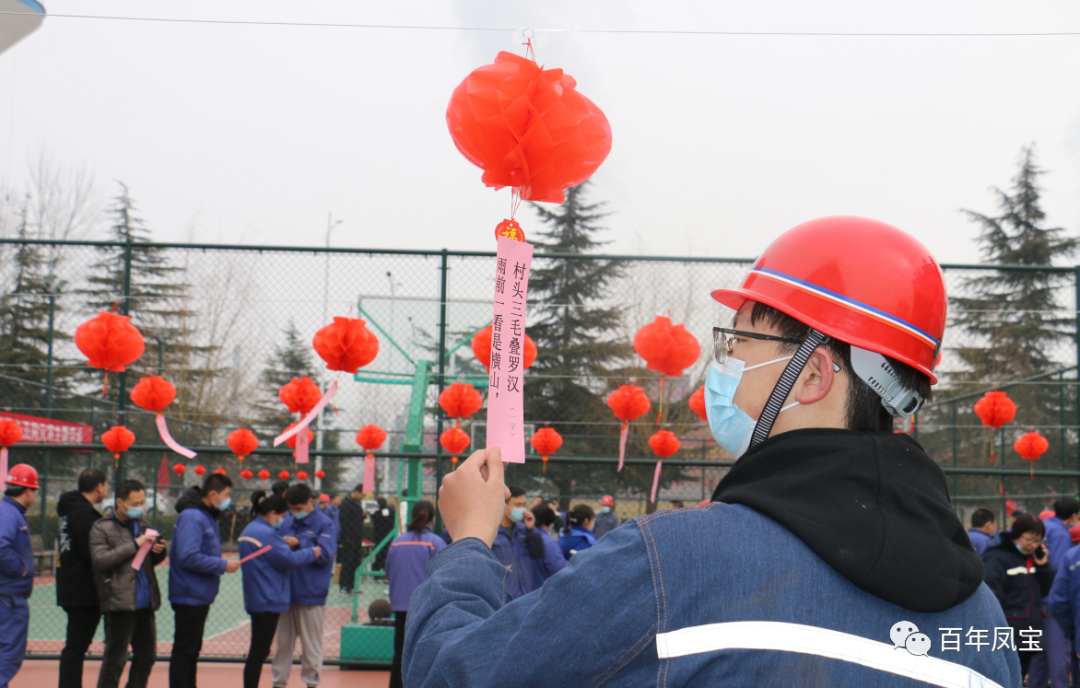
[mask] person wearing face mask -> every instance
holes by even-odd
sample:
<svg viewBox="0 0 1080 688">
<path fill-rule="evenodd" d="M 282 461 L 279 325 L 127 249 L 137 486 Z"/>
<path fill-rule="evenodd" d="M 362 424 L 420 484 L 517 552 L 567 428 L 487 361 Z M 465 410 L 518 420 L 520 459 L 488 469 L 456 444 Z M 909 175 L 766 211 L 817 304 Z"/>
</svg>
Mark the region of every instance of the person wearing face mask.
<svg viewBox="0 0 1080 688">
<path fill-rule="evenodd" d="M 305 548 L 293 551 L 280 534 L 281 524 L 288 510 L 284 498 L 275 494 L 267 497 L 263 490 L 253 492 L 251 498 L 253 521 L 246 527 L 238 540 L 239 552 L 241 560 L 266 546 L 272 547 L 269 551 L 242 564 L 242 579 L 245 608 L 251 618 L 251 641 L 243 672 L 243 688 L 258 688 L 263 664 L 269 654 L 277 628 L 279 616 L 289 610 L 291 591 L 289 571 L 311 563 L 322 553 L 319 547 Z"/>
<path fill-rule="evenodd" d="M 57 504 L 57 512 L 59 517 L 58 558 L 56 569 L 56 585 L 57 605 L 63 608 L 68 618 L 66 641 L 61 654 L 59 669 L 59 688 L 81 688 L 84 660 L 102 616 L 94 580 L 89 545 L 89 536 L 92 526 L 102 516 L 95 507 L 106 498 L 108 491 L 106 475 L 101 469 L 87 468 L 79 475 L 77 489 L 60 495 Z"/>
<path fill-rule="evenodd" d="M 621 519 L 614 513 L 615 503 L 613 496 L 609 495 L 604 495 L 601 500 L 601 513 L 596 515 L 593 533 L 597 539 L 605 534 L 613 530 L 621 525 Z"/>
<path fill-rule="evenodd" d="M 800 686 L 1021 685 L 1019 662 L 1014 652 L 944 651 L 941 628 L 992 629 L 1008 625 L 995 595 L 982 583 L 983 568 L 949 499 L 947 479 L 939 466 L 909 434 L 893 434 L 895 416 L 909 417 L 929 398 L 945 329 L 948 298 L 940 267 L 921 243 L 897 228 L 860 217 L 828 217 L 804 223 L 775 238 L 738 283 L 711 293 L 735 314 L 731 326 L 714 329 L 713 361 L 704 386 L 709 425 L 714 439 L 736 460 L 712 495 L 712 504 L 631 518 L 545 583 L 542 593 L 508 601 L 502 593 L 505 568 L 486 550 L 497 535 L 506 490 L 499 446 L 476 452 L 443 479 L 438 506 L 454 542 L 429 564 L 428 579 L 414 594 L 405 651 L 409 680 L 417 688 L 468 684 L 471 688 L 505 685 L 511 660 L 476 661 L 476 647 L 492 657 L 511 658 L 514 685 Z M 901 620 L 919 628 L 925 636 L 910 646 L 894 646 L 890 631 Z M 531 645 L 546 649 L 533 657 L 516 652 L 525 628 Z M 577 625 L 556 622 L 568 618 L 589 619 Z M 550 656 L 573 656 L 573 661 L 550 662 Z"/>
<path fill-rule="evenodd" d="M 201 488 L 194 486 L 188 489 L 175 505 L 178 515 L 174 528 L 172 556 L 169 569 L 169 597 L 175 618 L 175 632 L 169 669 L 170 688 L 196 688 L 197 663 L 201 649 L 206 620 L 218 592 L 222 574 L 239 571 L 239 560 L 227 560 L 222 557 L 220 533 L 217 521 L 221 513 L 230 506 L 233 483 L 227 475 L 214 472 L 206 476 Z"/>
<path fill-rule="evenodd" d="M 505 586 L 507 593 L 515 599 L 540 587 L 542 581 L 538 582 L 534 573 L 533 560 L 542 559 L 544 552 L 544 542 L 534 528 L 535 518 L 526 508 L 527 500 L 525 490 L 517 485 L 508 486 L 509 496 L 504 503 L 503 514 L 495 537 L 490 545 L 491 551 L 502 565 L 507 568 Z"/>
<path fill-rule="evenodd" d="M 1044 524 L 1034 515 L 1026 514 L 1014 521 L 1010 530 L 1002 532 L 1000 544 L 987 548 L 982 556 L 985 563 L 985 583 L 1000 603 L 1006 618 L 1015 635 L 1022 675 L 1027 673 L 1033 657 L 1043 652 L 1024 651 L 1021 633 L 1037 632 L 1041 647 L 1045 627 L 1041 601 L 1044 595 L 1049 596 L 1056 575 L 1048 560 L 1052 555 L 1043 541 L 1045 530 Z"/>
<path fill-rule="evenodd" d="M 117 688 L 127 660 L 129 644 L 131 648 L 131 663 L 127 681 L 128 688 L 145 688 L 157 654 L 155 613 L 160 608 L 161 598 L 154 568 L 165 560 L 167 554 L 164 539 L 148 534 L 149 524 L 143 515 L 146 498 L 145 487 L 139 480 L 128 479 L 121 482 L 116 490 L 115 506 L 92 526 L 89 537 L 92 568 L 105 626 L 105 644 L 97 688 Z M 143 544 L 149 544 L 150 548 L 138 569 L 133 568 L 133 563 Z"/>
<path fill-rule="evenodd" d="M 301 483 L 292 485 L 284 494 L 289 512 L 282 521 L 280 532 L 288 545 L 298 551 L 317 548 L 321 551 L 310 563 L 290 570 L 290 608 L 279 616 L 277 627 L 277 648 L 272 664 L 272 685 L 282 687 L 288 683 L 297 637 L 301 646 L 301 679 L 309 688 L 320 684 L 323 659 L 322 639 L 325 605 L 333 573 L 333 560 L 337 550 L 338 528 L 323 511 L 315 507 L 312 491 L 308 485 Z"/>
<path fill-rule="evenodd" d="M 30 614 L 28 600 L 32 593 L 35 569 L 29 528 L 25 515 L 40 491 L 36 469 L 26 464 L 17 464 L 3 478 L 4 496 L 0 501 L 0 688 L 8 688 L 9 682 L 21 669 L 27 646 Z"/>
<path fill-rule="evenodd" d="M 559 539 L 559 545 L 565 559 L 569 562 L 572 556 L 577 553 L 591 548 L 595 544 L 597 539 L 593 531 L 596 521 L 595 513 L 589 505 L 579 504 L 572 508 L 567 515 L 567 523 Z"/>
</svg>

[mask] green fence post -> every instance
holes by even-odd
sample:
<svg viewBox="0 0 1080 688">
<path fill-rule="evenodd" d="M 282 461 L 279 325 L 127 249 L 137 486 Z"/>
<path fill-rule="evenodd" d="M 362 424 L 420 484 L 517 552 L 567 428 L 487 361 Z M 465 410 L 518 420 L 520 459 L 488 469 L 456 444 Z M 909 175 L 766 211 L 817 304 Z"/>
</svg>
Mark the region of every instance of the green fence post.
<svg viewBox="0 0 1080 688">
<path fill-rule="evenodd" d="M 119 310 L 121 315 L 129 315 L 129 304 L 131 292 L 132 254 L 133 243 L 130 234 L 126 239 L 124 246 L 124 273 L 122 291 L 122 297 L 120 301 Z M 121 373 L 118 386 L 118 402 L 117 425 L 125 425 L 126 399 L 126 371 Z M 114 492 L 119 486 L 123 480 L 126 472 L 126 453 L 118 462 L 114 477 Z"/>
<path fill-rule="evenodd" d="M 1073 275 L 1074 283 L 1074 320 L 1076 352 L 1075 364 L 1078 383 L 1080 383 L 1080 265 L 1074 267 Z M 1077 428 L 1079 434 L 1080 432 L 1080 386 L 1074 383 L 1074 389 L 1076 393 L 1076 400 Z M 1077 457 L 1078 463 L 1077 468 L 1080 469 L 1080 436 L 1078 436 L 1077 447 Z"/>
</svg>

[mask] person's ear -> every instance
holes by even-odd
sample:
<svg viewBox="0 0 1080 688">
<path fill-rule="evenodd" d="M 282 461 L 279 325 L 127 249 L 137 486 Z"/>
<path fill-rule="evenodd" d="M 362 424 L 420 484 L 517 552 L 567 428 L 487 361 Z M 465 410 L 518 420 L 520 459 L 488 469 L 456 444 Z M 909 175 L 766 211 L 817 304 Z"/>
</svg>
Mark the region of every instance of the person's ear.
<svg viewBox="0 0 1080 688">
<path fill-rule="evenodd" d="M 803 405 L 812 404 L 825 398 L 831 390 L 835 380 L 835 371 L 833 357 L 824 347 L 818 347 L 811 355 L 796 385 L 794 400 Z"/>
</svg>

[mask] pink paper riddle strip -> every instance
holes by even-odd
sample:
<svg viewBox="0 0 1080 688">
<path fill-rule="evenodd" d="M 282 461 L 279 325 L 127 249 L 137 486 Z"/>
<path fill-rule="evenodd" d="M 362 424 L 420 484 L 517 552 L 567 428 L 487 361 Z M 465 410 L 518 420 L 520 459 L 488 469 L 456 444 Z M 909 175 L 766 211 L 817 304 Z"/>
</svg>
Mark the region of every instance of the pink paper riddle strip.
<svg viewBox="0 0 1080 688">
<path fill-rule="evenodd" d="M 621 472 L 623 468 L 628 437 L 629 429 L 628 421 L 623 420 L 621 425 L 619 447 L 619 463 L 617 472 Z"/>
<path fill-rule="evenodd" d="M 158 531 L 150 528 L 144 533 L 152 537 L 141 545 L 131 565 L 133 569 L 138 570 L 140 569 L 147 555 L 154 544 L 154 539 L 159 535 Z"/>
<path fill-rule="evenodd" d="M 655 469 L 650 501 L 655 504 L 658 486 L 658 482 L 661 476 L 662 461 L 658 461 Z"/>
<path fill-rule="evenodd" d="M 376 460 L 374 455 L 369 454 L 365 456 L 364 463 L 363 486 L 362 490 L 364 494 L 374 494 L 374 487 Z"/>
<path fill-rule="evenodd" d="M 268 552 L 272 549 L 272 545 L 266 545 L 249 555 L 241 559 L 239 563 L 242 564 L 253 559 L 262 555 Z"/>
<path fill-rule="evenodd" d="M 309 463 L 309 438 L 306 430 L 297 437 L 295 456 L 297 464 L 305 464 Z"/>
<path fill-rule="evenodd" d="M 163 414 L 158 413 L 156 419 L 156 424 L 161 438 L 168 447 L 175 452 L 191 459 L 196 457 L 197 453 L 189 449 L 182 446 L 174 440 L 168 430 L 165 418 Z"/>
<path fill-rule="evenodd" d="M 338 388 L 336 379 L 329 387 L 326 392 L 320 400 L 304 418 L 297 424 L 281 434 L 274 439 L 273 446 L 277 447 L 291 438 L 302 430 L 307 428 L 310 424 L 334 397 Z M 299 449 L 300 440 L 297 441 L 297 448 Z M 306 437 L 306 433 L 300 438 Z M 306 463 L 306 460 L 301 463 Z"/>
<path fill-rule="evenodd" d="M 8 447 L 0 447 L 0 485 L 5 485 L 8 469 Z"/>
<path fill-rule="evenodd" d="M 525 463 L 525 439 L 523 414 L 524 360 L 527 291 L 533 253 L 533 245 L 499 236 L 498 242 L 489 379 L 486 446 L 490 448 L 500 446 L 503 463 Z"/>
</svg>

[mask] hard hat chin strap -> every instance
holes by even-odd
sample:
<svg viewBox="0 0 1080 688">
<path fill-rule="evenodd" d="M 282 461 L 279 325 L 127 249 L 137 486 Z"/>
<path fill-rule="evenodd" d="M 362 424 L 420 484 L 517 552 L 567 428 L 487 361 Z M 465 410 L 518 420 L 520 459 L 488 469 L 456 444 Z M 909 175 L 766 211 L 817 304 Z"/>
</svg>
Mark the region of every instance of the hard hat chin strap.
<svg viewBox="0 0 1080 688">
<path fill-rule="evenodd" d="M 810 333 L 800 346 L 785 368 L 766 403 L 765 407 L 756 424 L 749 446 L 750 451 L 768 438 L 774 423 L 784 404 L 810 357 L 816 348 L 829 340 L 828 336 L 821 332 L 811 329 Z"/>
</svg>

